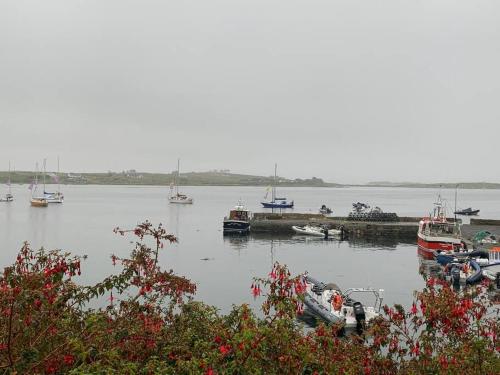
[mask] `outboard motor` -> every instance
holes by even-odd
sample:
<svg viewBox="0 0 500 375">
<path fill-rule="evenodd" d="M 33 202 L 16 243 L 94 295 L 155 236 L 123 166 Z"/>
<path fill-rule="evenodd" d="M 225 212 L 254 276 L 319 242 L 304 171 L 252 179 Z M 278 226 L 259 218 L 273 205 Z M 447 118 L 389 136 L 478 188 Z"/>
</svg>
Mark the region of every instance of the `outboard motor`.
<svg viewBox="0 0 500 375">
<path fill-rule="evenodd" d="M 360 333 L 364 330 L 365 326 L 366 317 L 364 309 L 361 303 L 359 302 L 354 302 L 353 305 L 353 311 L 357 322 L 357 326 L 356 328 L 358 333 Z"/>
<path fill-rule="evenodd" d="M 460 268 L 456 267 L 453 267 L 451 270 L 450 274 L 451 276 L 452 284 L 456 287 L 460 285 Z"/>
</svg>

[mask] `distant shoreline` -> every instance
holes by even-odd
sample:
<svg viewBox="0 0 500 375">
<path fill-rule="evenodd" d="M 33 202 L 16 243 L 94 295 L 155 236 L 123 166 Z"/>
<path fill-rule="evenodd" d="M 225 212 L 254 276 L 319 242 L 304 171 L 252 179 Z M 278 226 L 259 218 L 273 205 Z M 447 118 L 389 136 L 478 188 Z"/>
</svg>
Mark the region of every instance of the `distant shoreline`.
<svg viewBox="0 0 500 375">
<path fill-rule="evenodd" d="M 133 171 L 128 171 L 117 173 L 61 173 L 57 175 L 53 172 L 47 172 L 46 179 L 47 183 L 55 184 L 57 177 L 62 185 L 111 185 L 122 186 L 126 185 L 133 186 L 169 186 L 174 180 L 175 174 L 145 173 Z M 407 182 L 403 183 L 385 182 L 372 182 L 365 184 L 345 184 L 325 182 L 320 178 L 313 177 L 309 179 L 290 179 L 278 177 L 278 187 L 324 187 L 335 188 L 358 187 L 381 187 L 402 188 L 455 189 L 458 184 L 458 189 L 500 189 L 500 183 L 482 182 L 452 183 L 417 183 Z M 274 176 L 260 176 L 237 174 L 225 172 L 190 172 L 180 174 L 179 184 L 185 186 L 234 186 L 267 187 L 274 184 Z M 33 172 L 27 171 L 16 171 L 11 173 L 11 184 L 30 184 L 33 179 Z M 8 179 L 8 171 L 0 171 L 0 184 L 5 184 Z M 39 184 L 43 179 L 39 174 Z"/>
</svg>

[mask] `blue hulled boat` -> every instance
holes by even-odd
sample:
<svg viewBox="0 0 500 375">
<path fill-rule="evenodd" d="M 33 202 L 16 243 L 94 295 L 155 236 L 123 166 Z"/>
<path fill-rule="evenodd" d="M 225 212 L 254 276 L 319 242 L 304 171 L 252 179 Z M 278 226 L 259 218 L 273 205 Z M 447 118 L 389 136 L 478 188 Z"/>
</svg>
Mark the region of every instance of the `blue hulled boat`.
<svg viewBox="0 0 500 375">
<path fill-rule="evenodd" d="M 276 197 L 277 174 L 277 164 L 275 164 L 274 184 L 271 191 L 272 193 L 271 200 L 266 202 L 266 201 L 261 202 L 262 206 L 265 208 L 273 208 L 271 209 L 278 208 L 282 209 L 293 208 L 294 206 L 294 202 L 293 200 L 289 202 L 288 203 L 287 198 L 280 198 Z M 267 192 L 266 195 L 265 200 L 267 197 Z"/>
<path fill-rule="evenodd" d="M 286 198 L 278 199 L 277 198 L 272 201 L 268 202 L 261 202 L 264 208 L 293 208 L 294 204 L 294 202 L 293 201 L 289 202 L 285 199 Z"/>
<path fill-rule="evenodd" d="M 231 212 L 230 210 L 229 216 L 225 217 L 223 223 L 223 234 L 248 234 L 250 231 L 250 220 L 252 215 L 250 211 L 246 210 L 242 203 L 240 201 Z"/>
</svg>

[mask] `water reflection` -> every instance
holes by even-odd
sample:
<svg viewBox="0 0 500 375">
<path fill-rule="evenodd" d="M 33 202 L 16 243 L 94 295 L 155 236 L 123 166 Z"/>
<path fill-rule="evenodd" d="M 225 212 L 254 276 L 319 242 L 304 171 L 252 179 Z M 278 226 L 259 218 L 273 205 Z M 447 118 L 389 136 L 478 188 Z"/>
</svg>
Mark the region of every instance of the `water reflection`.
<svg viewBox="0 0 500 375">
<path fill-rule="evenodd" d="M 230 247 L 235 250 L 239 251 L 244 250 L 248 248 L 249 237 L 245 235 L 239 235 L 235 234 L 233 235 L 229 235 L 225 234 L 227 235 L 223 235 L 223 240 L 225 244 L 229 244 Z"/>
<path fill-rule="evenodd" d="M 358 239 L 360 238 L 340 240 L 335 238 L 325 239 L 321 237 L 298 235 L 290 235 L 262 233 L 253 233 L 249 235 L 223 235 L 224 241 L 236 250 L 246 249 L 252 243 L 266 247 L 269 243 L 291 245 L 322 246 L 337 247 L 346 246 L 349 248 L 356 250 L 360 249 L 365 250 L 395 250 L 402 245 L 406 246 L 415 244 L 414 242 L 382 237 L 368 240 Z"/>
</svg>

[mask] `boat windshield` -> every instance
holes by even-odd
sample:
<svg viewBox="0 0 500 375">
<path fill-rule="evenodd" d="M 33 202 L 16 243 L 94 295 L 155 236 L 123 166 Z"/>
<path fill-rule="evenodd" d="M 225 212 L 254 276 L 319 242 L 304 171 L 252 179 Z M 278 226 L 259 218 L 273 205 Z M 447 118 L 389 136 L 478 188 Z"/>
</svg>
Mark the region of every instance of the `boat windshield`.
<svg viewBox="0 0 500 375">
<path fill-rule="evenodd" d="M 232 220 L 248 220 L 248 211 L 246 211 L 233 210 L 229 212 L 231 213 L 230 214 L 229 218 Z"/>
<path fill-rule="evenodd" d="M 457 234 L 456 228 L 454 224 L 449 223 L 433 222 L 434 223 L 429 223 L 426 225 L 424 225 L 424 232 L 425 232 L 432 235 L 453 235 Z"/>
</svg>

